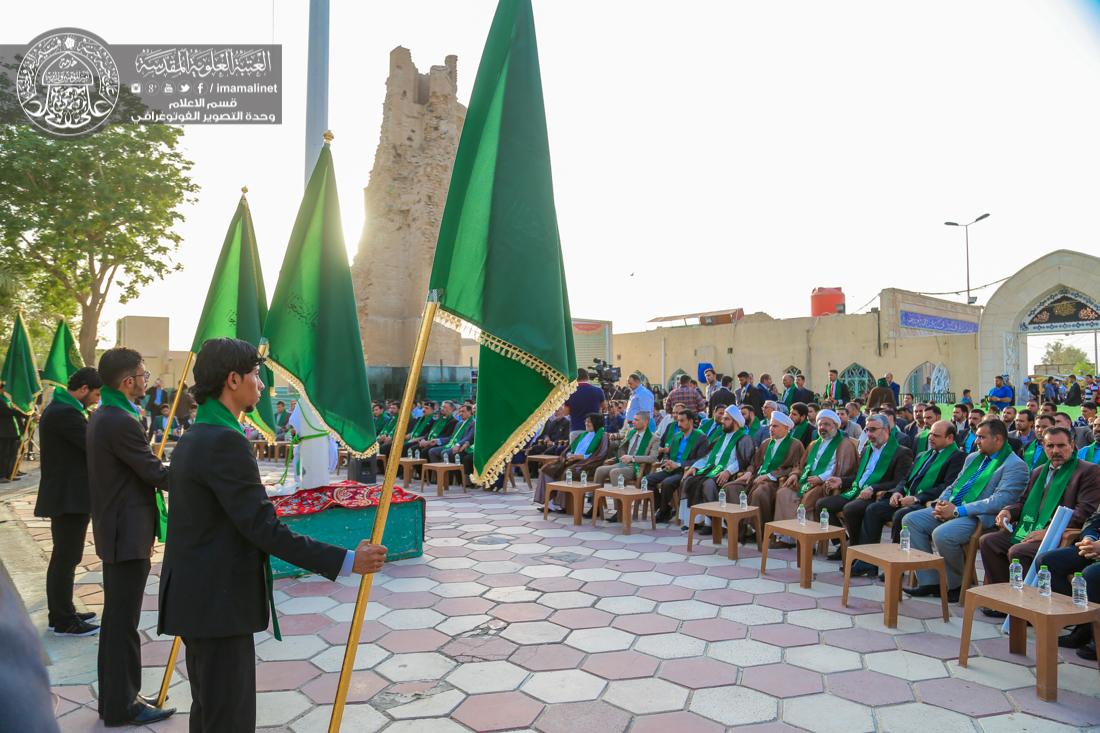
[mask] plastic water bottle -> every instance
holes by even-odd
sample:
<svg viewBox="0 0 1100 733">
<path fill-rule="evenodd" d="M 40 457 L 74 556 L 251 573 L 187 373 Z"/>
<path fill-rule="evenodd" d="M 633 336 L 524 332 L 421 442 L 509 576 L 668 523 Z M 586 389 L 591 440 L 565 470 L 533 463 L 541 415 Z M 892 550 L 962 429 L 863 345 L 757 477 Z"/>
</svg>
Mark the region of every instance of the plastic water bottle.
<svg viewBox="0 0 1100 733">
<path fill-rule="evenodd" d="M 407 457 L 409 458 L 413 458 L 413 449 L 411 448 L 409 448 Z"/>
<path fill-rule="evenodd" d="M 806 511 L 805 506 L 800 503 L 796 511 L 796 516 L 799 526 L 806 526 Z"/>
<path fill-rule="evenodd" d="M 903 523 L 899 538 L 900 549 L 905 552 L 909 552 L 911 548 L 911 535 L 907 524 Z"/>
<path fill-rule="evenodd" d="M 1022 565 L 1019 559 L 1013 559 L 1010 565 L 1009 574 L 1011 587 L 1015 590 L 1022 590 L 1024 585 L 1024 577 Z"/>
<path fill-rule="evenodd" d="M 451 457 L 449 452 L 448 451 L 444 451 L 443 456 L 445 465 L 446 464 L 450 464 L 451 462 Z"/>
<path fill-rule="evenodd" d="M 739 509 L 746 509 L 748 505 L 748 497 L 746 491 L 741 491 L 739 495 Z"/>
<path fill-rule="evenodd" d="M 823 530 L 829 530 L 829 514 L 827 509 L 822 508 L 820 515 L 820 528 Z"/>
<path fill-rule="evenodd" d="M 419 449 L 417 449 L 414 454 L 414 458 L 418 460 L 421 458 L 421 453 Z"/>
<path fill-rule="evenodd" d="M 1072 597 L 1074 605 L 1081 607 L 1087 607 L 1088 603 L 1086 582 L 1081 572 L 1076 572 L 1072 580 Z"/>
<path fill-rule="evenodd" d="M 725 489 L 721 488 L 718 493 L 718 498 L 719 506 L 724 508 L 727 503 L 727 498 Z"/>
<path fill-rule="evenodd" d="M 580 483 L 585 484 L 587 483 L 587 475 L 586 471 L 582 471 L 580 474 Z"/>
<path fill-rule="evenodd" d="M 1037 576 L 1037 585 L 1040 597 L 1050 597 L 1052 593 L 1051 586 L 1051 574 L 1046 565 L 1041 566 Z"/>
<path fill-rule="evenodd" d="M 618 478 L 617 483 L 617 488 L 622 490 L 625 486 L 625 479 L 621 474 Z"/>
<path fill-rule="evenodd" d="M 643 477 L 640 482 L 639 489 L 642 493 L 648 491 L 648 481 L 646 477 Z"/>
<path fill-rule="evenodd" d="M 566 482 L 571 484 L 573 481 L 573 473 L 571 469 L 567 469 L 567 470 L 565 474 Z"/>
</svg>

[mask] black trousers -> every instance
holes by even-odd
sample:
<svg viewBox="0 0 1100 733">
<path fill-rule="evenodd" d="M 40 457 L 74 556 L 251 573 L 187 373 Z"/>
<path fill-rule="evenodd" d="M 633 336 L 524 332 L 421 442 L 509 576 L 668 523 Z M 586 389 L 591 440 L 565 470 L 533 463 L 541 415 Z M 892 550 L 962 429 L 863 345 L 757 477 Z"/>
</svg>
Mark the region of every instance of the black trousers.
<svg viewBox="0 0 1100 733">
<path fill-rule="evenodd" d="M 841 526 L 840 520 L 838 515 L 845 507 L 849 500 L 838 494 L 821 497 L 817 502 L 815 507 L 818 513 L 823 509 L 827 509 L 829 513 L 829 523 L 834 526 Z"/>
<path fill-rule="evenodd" d="M 51 531 L 53 547 L 46 575 L 46 590 L 48 606 L 48 624 L 54 628 L 65 628 L 77 621 L 76 612 L 73 602 L 73 588 L 75 569 L 80 563 L 83 555 L 87 529 L 90 518 L 88 514 L 63 514 L 51 518 Z"/>
<path fill-rule="evenodd" d="M 654 494 L 655 498 L 656 510 L 670 508 L 674 513 L 678 507 L 671 507 L 672 495 L 680 485 L 683 475 L 683 466 L 670 471 L 662 470 L 651 473 L 648 477 L 647 485 Z"/>
<path fill-rule="evenodd" d="M 864 513 L 860 543 L 865 544 L 873 544 L 881 542 L 882 532 L 886 523 L 891 520 L 898 508 L 890 506 L 890 494 L 882 499 L 869 504 L 866 508 Z M 900 534 L 900 522 L 896 527 L 896 531 Z"/>
<path fill-rule="evenodd" d="M 1090 602 L 1100 603 L 1100 563 L 1080 556 L 1075 546 L 1047 551 L 1035 559 L 1035 564 L 1047 566 L 1051 574 L 1051 587 L 1053 592 L 1068 596 L 1072 594 L 1070 580 L 1074 573 L 1081 572 L 1086 581 L 1087 597 Z"/>
<path fill-rule="evenodd" d="M 144 591 L 150 568 L 148 558 L 114 563 L 102 563 L 104 600 L 98 655 L 99 715 L 107 723 L 123 723 L 129 720 L 140 690 L 141 676 L 140 640 L 138 627 Z"/>
<path fill-rule="evenodd" d="M 18 451 L 20 440 L 18 436 L 11 438 L 0 438 L 0 477 L 5 479 L 10 478 L 14 466 Z"/>
<path fill-rule="evenodd" d="M 254 653 L 254 640 L 252 634 L 219 638 L 202 638 L 184 637 L 186 663 L 192 698 L 189 726 L 190 733 L 233 733 L 256 730 L 256 665 Z"/>
</svg>

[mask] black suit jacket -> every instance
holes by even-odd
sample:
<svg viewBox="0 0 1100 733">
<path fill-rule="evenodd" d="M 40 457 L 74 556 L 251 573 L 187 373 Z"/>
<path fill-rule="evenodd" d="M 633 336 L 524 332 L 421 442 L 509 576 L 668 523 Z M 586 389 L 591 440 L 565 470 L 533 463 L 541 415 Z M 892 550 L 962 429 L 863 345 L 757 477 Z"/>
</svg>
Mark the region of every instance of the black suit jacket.
<svg viewBox="0 0 1100 733">
<path fill-rule="evenodd" d="M 86 449 L 87 421 L 82 413 L 72 406 L 54 399 L 43 411 L 39 427 L 39 438 L 42 457 L 41 466 L 41 476 L 34 513 L 38 517 L 52 517 L 64 514 L 91 514 Z"/>
<path fill-rule="evenodd" d="M 168 469 L 152 453 L 141 425 L 129 413 L 118 407 L 102 405 L 93 413 L 88 425 L 86 439 L 92 522 L 97 555 L 106 563 L 150 558 L 158 519 L 155 500 L 154 487 L 168 489 Z"/>
<path fill-rule="evenodd" d="M 926 490 L 916 494 L 918 504 L 922 506 L 928 502 L 938 499 L 946 488 L 953 483 L 961 471 L 968 453 L 962 450 L 957 450 L 942 467 L 934 483 Z M 905 482 L 897 487 L 899 491 L 903 489 L 908 493 L 915 489 Z"/>
<path fill-rule="evenodd" d="M 899 444 L 889 467 L 881 480 L 870 487 L 876 495 L 881 492 L 892 493 L 905 481 L 908 476 L 914 460 L 913 452 L 908 448 Z M 850 488 L 860 476 L 857 462 L 857 467 L 853 475 L 842 484 L 844 489 Z M 864 452 L 871 450 L 870 442 L 864 447 Z M 862 461 L 862 452 L 860 457 Z"/>
<path fill-rule="evenodd" d="M 250 634 L 266 629 L 269 622 L 265 559 L 270 554 L 331 579 L 337 578 L 346 557 L 345 549 L 296 534 L 276 517 L 274 507 L 267 497 L 249 441 L 233 428 L 201 423 L 182 436 L 174 452 L 170 470 L 172 488 L 167 541 L 159 589 L 158 633 L 205 638 Z"/>
<path fill-rule="evenodd" d="M 814 402 L 814 394 L 811 390 L 804 388 L 798 388 L 796 385 L 793 397 L 794 402 L 800 402 L 807 404 Z"/>
</svg>

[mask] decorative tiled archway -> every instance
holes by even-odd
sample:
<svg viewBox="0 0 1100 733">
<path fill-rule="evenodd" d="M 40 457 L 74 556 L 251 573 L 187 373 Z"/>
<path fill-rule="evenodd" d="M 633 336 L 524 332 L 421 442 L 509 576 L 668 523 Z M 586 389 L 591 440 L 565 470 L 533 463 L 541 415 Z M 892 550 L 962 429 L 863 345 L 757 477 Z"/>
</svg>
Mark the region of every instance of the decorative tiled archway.
<svg viewBox="0 0 1100 733">
<path fill-rule="evenodd" d="M 1100 313 L 1100 258 L 1068 250 L 1057 250 L 1027 265 L 999 286 L 983 310 L 979 332 L 979 383 L 976 393 L 983 394 L 992 387 L 995 374 L 1008 374 L 1014 387 L 1019 391 L 1027 371 L 1027 337 L 1028 333 L 1059 332 L 1100 329 L 1100 319 L 1091 319 L 1087 309 Z"/>
</svg>

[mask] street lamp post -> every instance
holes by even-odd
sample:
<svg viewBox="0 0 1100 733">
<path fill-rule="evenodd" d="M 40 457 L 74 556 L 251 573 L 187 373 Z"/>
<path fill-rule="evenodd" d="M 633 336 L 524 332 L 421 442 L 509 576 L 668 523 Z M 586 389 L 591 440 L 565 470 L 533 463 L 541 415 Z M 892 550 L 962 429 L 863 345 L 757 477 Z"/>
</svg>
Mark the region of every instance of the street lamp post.
<svg viewBox="0 0 1100 733">
<path fill-rule="evenodd" d="M 988 212 L 978 217 L 968 224 L 960 224 L 956 222 L 944 222 L 948 226 L 963 227 L 965 232 L 966 252 L 966 274 L 967 304 L 974 304 L 976 301 L 976 297 L 971 297 L 970 282 L 969 239 L 968 235 L 970 226 L 990 216 Z"/>
</svg>

